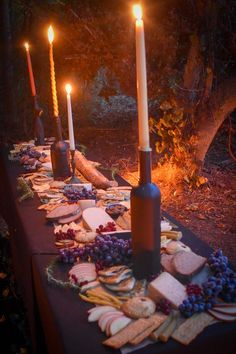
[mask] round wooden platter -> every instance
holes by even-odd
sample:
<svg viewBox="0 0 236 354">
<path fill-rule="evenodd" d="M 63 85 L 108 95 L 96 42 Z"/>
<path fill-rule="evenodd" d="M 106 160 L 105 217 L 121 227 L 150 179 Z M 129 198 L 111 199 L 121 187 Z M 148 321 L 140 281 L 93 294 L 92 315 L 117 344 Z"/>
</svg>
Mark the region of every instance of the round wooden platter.
<svg viewBox="0 0 236 354">
<path fill-rule="evenodd" d="M 55 220 L 70 217 L 70 216 L 78 214 L 80 210 L 80 207 L 76 204 L 69 204 L 65 205 L 61 205 L 55 208 L 51 211 L 46 214 L 46 218 L 49 220 Z"/>
</svg>

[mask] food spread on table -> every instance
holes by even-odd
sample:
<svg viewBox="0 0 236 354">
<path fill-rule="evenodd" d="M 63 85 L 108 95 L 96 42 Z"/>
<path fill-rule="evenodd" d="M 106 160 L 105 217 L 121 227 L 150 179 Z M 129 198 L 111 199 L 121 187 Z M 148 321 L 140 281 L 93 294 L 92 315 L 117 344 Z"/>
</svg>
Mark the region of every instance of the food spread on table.
<svg viewBox="0 0 236 354">
<path fill-rule="evenodd" d="M 87 169 L 85 174 L 87 180 L 80 174 L 81 183 L 73 185 L 65 183 L 68 181 L 53 181 L 47 147 L 43 150 L 31 145 L 18 145 L 10 152 L 11 159 L 18 159 L 29 170 L 34 170 L 20 176 L 18 182 L 25 194 L 23 200 L 37 193 L 41 202 L 37 210 L 46 212 L 45 221 L 52 224 L 54 228 L 55 245 L 58 249 L 60 261 L 71 265 L 68 276 L 70 282 L 78 287 L 80 299 L 94 305 L 88 312 L 88 323 L 96 322 L 101 331 L 106 335 L 103 344 L 112 348 L 119 349 L 128 344 L 135 348 L 145 340 L 166 342 L 171 338 L 183 344 L 187 345 L 207 327 L 218 321 L 231 322 L 236 320 L 236 273 L 231 270 L 227 259 L 220 250 L 213 253 L 208 259 L 197 254 L 181 241 L 182 235 L 168 220 L 161 220 L 161 257 L 162 273 L 153 275 L 151 279 L 136 280 L 132 270 L 132 251 L 130 234 L 127 238 L 127 232 L 131 232 L 130 199 L 131 186 L 110 187 L 106 189 L 98 189 L 89 181 Z"/>
</svg>

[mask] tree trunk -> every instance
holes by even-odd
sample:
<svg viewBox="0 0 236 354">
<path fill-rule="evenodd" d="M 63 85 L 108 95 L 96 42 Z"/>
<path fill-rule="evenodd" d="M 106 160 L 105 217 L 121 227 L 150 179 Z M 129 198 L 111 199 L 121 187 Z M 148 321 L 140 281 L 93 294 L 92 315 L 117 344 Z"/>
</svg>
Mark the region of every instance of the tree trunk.
<svg viewBox="0 0 236 354">
<path fill-rule="evenodd" d="M 4 125 L 7 132 L 10 131 L 17 119 L 16 102 L 14 91 L 14 71 L 13 64 L 12 41 L 11 27 L 10 16 L 10 9 L 9 0 L 1 0 L 1 12 L 2 36 L 1 44 L 2 58 L 3 59 L 2 64 L 3 90 L 2 90 L 4 110 Z"/>
<path fill-rule="evenodd" d="M 219 128 L 224 121 L 227 117 L 236 107 L 236 76 L 235 76 L 224 81 L 212 94 L 210 98 L 206 104 L 199 110 L 198 115 L 199 119 L 196 128 L 196 138 L 194 146 L 195 150 L 195 156 L 196 160 L 199 164 L 203 164 L 205 156 Z"/>
</svg>

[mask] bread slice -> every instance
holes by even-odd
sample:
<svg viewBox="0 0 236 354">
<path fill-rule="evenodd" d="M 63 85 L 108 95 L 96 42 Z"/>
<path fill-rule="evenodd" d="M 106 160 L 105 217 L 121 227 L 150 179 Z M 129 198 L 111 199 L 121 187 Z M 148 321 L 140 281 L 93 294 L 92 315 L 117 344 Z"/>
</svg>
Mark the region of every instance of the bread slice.
<svg viewBox="0 0 236 354">
<path fill-rule="evenodd" d="M 182 251 L 177 253 L 176 253 L 172 260 L 172 265 L 176 272 L 177 273 L 183 276 L 192 276 L 200 271 L 205 264 L 207 260 L 206 258 L 198 255 L 192 252 L 188 252 Z"/>
<path fill-rule="evenodd" d="M 174 257 L 174 255 L 165 254 L 165 253 L 161 255 L 161 264 L 164 269 L 164 270 L 173 275 L 177 274 L 176 273 L 175 269 L 172 263 L 172 261 Z"/>
</svg>

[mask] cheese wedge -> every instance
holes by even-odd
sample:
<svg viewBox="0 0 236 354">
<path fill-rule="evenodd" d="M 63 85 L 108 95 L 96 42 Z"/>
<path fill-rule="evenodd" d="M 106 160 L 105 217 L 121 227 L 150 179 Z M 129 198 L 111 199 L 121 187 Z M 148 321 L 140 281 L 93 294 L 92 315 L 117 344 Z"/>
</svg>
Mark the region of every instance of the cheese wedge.
<svg viewBox="0 0 236 354">
<path fill-rule="evenodd" d="M 96 230 L 99 226 L 100 225 L 105 225 L 109 222 L 114 222 L 114 221 L 103 209 L 96 207 L 93 207 L 83 210 L 83 215 L 82 213 L 83 220 L 88 228 L 92 230 L 92 231 L 96 231 Z"/>
<path fill-rule="evenodd" d="M 166 272 L 163 272 L 155 279 L 149 284 L 148 289 L 148 297 L 150 297 L 153 301 L 158 302 L 162 299 L 164 298 L 168 300 L 172 305 L 174 308 L 178 308 L 180 304 L 182 304 L 183 300 L 187 298 L 187 295 L 184 286 L 170 274 Z"/>
</svg>

